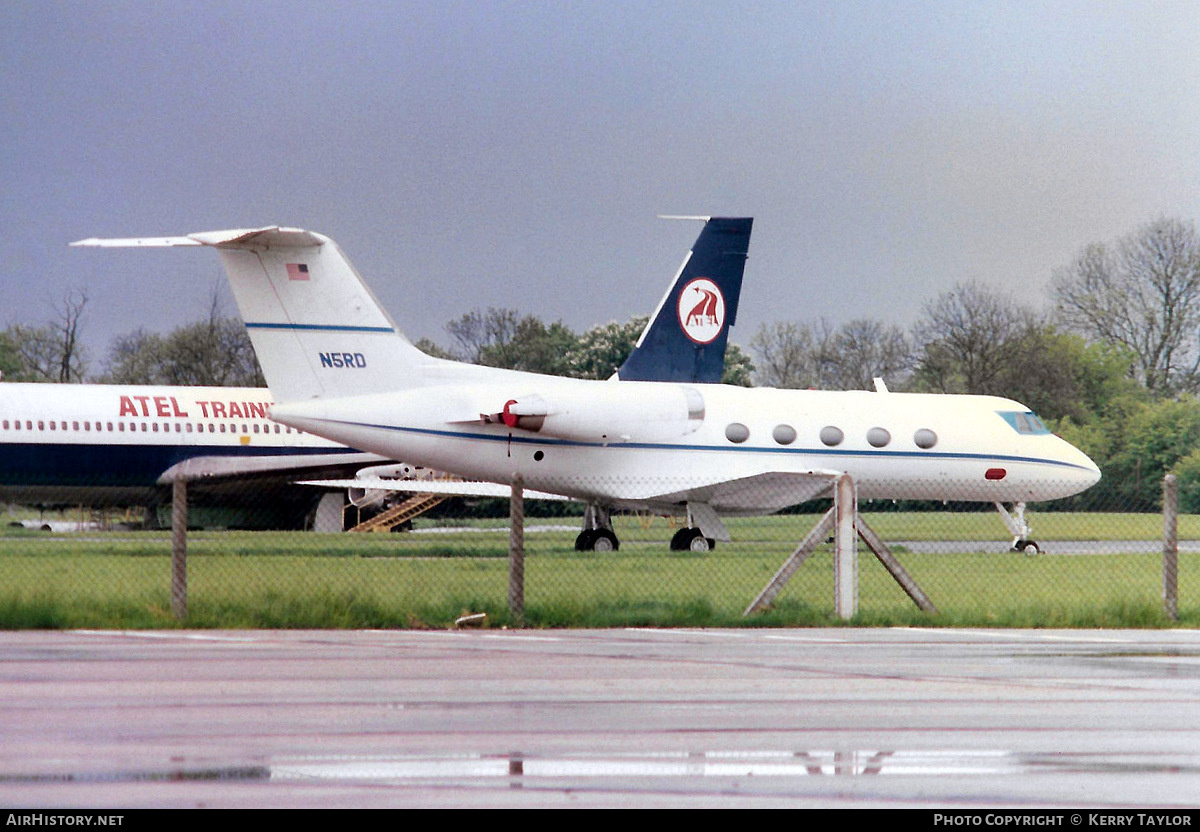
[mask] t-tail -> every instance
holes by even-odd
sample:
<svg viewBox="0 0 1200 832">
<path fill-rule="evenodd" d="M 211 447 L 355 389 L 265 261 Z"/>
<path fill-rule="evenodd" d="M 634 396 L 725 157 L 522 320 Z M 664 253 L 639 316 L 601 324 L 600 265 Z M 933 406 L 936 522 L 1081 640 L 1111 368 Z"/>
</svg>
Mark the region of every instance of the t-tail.
<svg viewBox="0 0 1200 832">
<path fill-rule="evenodd" d="M 749 218 L 700 218 L 707 221 L 693 247 L 631 353 L 617 373 L 619 379 L 629 381 L 664 381 L 684 383 L 720 383 L 723 376 L 729 329 L 735 323 L 753 219 Z"/>
<path fill-rule="evenodd" d="M 432 361 L 405 338 L 333 240 L 322 235 L 296 228 L 269 227 L 260 229 L 207 232 L 178 237 L 103 240 L 95 238 L 72 244 L 86 246 L 212 246 L 218 251 L 265 376 L 277 402 L 304 400 L 405 389 L 422 384 L 422 366 Z"/>
</svg>

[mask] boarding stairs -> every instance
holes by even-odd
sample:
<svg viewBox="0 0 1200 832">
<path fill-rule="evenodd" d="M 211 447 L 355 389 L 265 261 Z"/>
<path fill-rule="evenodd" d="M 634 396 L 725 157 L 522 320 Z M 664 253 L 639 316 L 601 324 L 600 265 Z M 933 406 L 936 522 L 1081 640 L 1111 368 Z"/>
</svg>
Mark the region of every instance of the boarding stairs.
<svg viewBox="0 0 1200 832">
<path fill-rule="evenodd" d="M 415 493 L 404 501 L 348 529 L 352 532 L 389 532 L 440 504 L 453 495 L 422 493 Z M 442 474 L 431 478 L 441 481 L 456 481 L 460 478 Z"/>
</svg>

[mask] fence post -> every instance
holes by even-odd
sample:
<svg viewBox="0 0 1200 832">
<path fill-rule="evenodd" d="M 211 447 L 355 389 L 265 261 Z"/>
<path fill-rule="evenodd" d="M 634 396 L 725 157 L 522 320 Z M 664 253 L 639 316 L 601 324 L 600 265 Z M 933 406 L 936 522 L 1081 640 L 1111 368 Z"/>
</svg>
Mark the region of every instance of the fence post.
<svg viewBox="0 0 1200 832">
<path fill-rule="evenodd" d="M 1173 620 L 1178 620 L 1178 486 L 1177 477 L 1173 474 L 1166 474 L 1163 483 L 1163 600 L 1165 614 Z"/>
<path fill-rule="evenodd" d="M 524 628 L 524 530 L 523 479 L 520 474 L 514 474 L 511 483 L 510 516 L 509 592 L 508 592 L 510 618 L 513 628 Z"/>
<path fill-rule="evenodd" d="M 834 566 L 835 588 L 835 614 L 845 621 L 857 614 L 858 592 L 857 535 L 855 525 L 857 513 L 856 485 L 849 474 L 842 474 L 837 479 L 835 489 L 835 549 Z"/>
<path fill-rule="evenodd" d="M 188 507 L 187 480 L 181 476 L 173 480 L 171 526 L 172 532 L 171 575 L 171 607 L 174 617 L 181 621 L 186 620 L 188 612 L 187 569 L 186 549 L 187 545 Z"/>
</svg>

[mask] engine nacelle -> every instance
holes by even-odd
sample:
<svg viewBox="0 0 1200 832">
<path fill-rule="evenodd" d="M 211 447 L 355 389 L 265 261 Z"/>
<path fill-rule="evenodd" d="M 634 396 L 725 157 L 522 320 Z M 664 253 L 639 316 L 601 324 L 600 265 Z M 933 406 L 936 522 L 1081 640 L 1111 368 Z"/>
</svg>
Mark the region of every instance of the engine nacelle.
<svg viewBox="0 0 1200 832">
<path fill-rule="evenodd" d="M 546 394 L 530 394 L 509 399 L 498 413 L 481 416 L 484 423 L 499 423 L 509 428 L 567 440 L 602 443 L 649 442 L 669 441 L 681 438 L 697 430 L 704 420 L 704 401 L 699 391 L 689 387 L 653 383 L 615 382 L 597 396 L 594 386 L 585 393 L 558 391 Z"/>
<path fill-rule="evenodd" d="M 369 466 L 355 471 L 355 477 L 361 479 L 381 478 L 386 479 L 399 479 L 413 475 L 416 470 L 414 466 L 401 462 L 397 463 Z"/>
</svg>

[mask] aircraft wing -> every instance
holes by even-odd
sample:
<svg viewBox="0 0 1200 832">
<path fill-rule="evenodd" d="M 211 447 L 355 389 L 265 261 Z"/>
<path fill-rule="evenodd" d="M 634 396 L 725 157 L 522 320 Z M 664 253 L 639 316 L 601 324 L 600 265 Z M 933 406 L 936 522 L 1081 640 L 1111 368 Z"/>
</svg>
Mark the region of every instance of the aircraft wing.
<svg viewBox="0 0 1200 832">
<path fill-rule="evenodd" d="M 175 464 L 162 473 L 158 480 L 160 485 L 169 484 L 177 479 L 206 482 L 217 480 L 260 477 L 308 476 L 334 475 L 386 461 L 376 454 L 360 452 L 334 452 L 311 454 L 284 454 L 253 457 L 230 455 L 197 456 Z"/>
<path fill-rule="evenodd" d="M 707 504 L 719 513 L 730 515 L 771 513 L 816 498 L 831 495 L 835 478 L 842 472 L 813 469 L 805 472 L 768 472 L 745 477 L 715 482 L 710 484 L 657 495 L 647 498 L 647 502 L 658 505 L 690 502 Z"/>
<path fill-rule="evenodd" d="M 838 471 L 813 470 L 806 472 L 772 472 L 718 482 L 671 492 L 638 495 L 633 500 L 616 500 L 618 506 L 626 502 L 635 507 L 653 506 L 670 511 L 687 502 L 708 504 L 719 513 L 734 515 L 771 513 L 796 504 L 830 494 Z M 365 477 L 350 479 L 306 480 L 298 484 L 336 489 L 349 488 L 443 494 L 454 496 L 509 498 L 512 489 L 508 484 L 474 481 L 420 480 L 403 480 Z M 578 499 L 554 493 L 525 489 L 524 498 L 564 501 Z"/>
<path fill-rule="evenodd" d="M 296 484 L 336 489 L 359 489 L 434 494 L 444 494 L 450 496 L 510 498 L 512 488 L 506 484 L 477 481 L 429 480 L 405 480 L 365 477 L 363 478 L 301 481 Z M 568 501 L 572 499 L 560 494 L 524 489 L 524 499 Z"/>
</svg>

